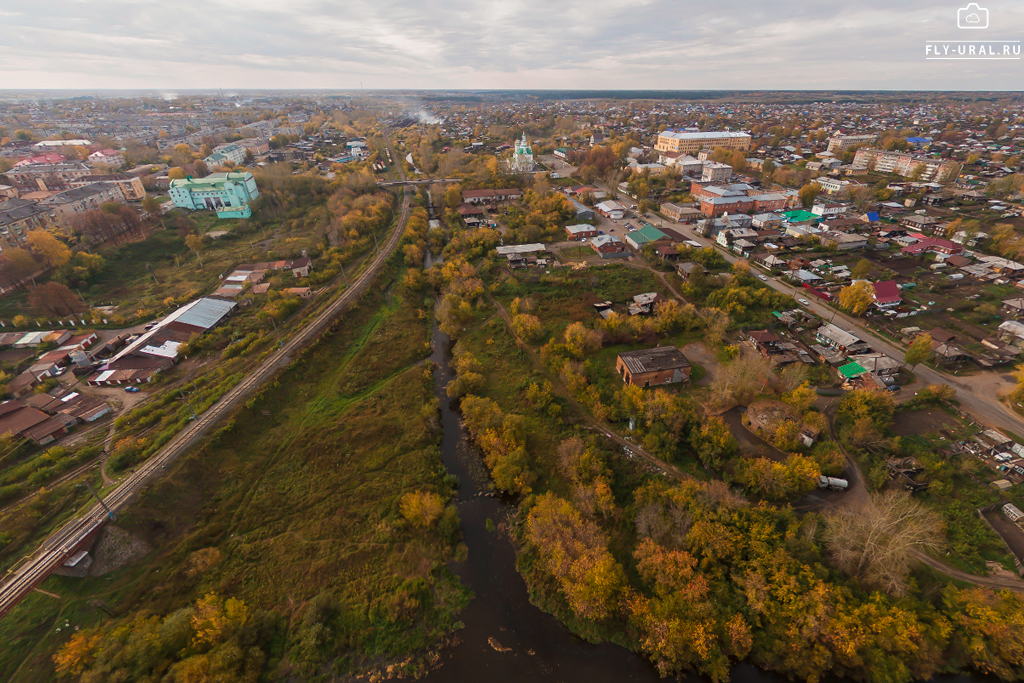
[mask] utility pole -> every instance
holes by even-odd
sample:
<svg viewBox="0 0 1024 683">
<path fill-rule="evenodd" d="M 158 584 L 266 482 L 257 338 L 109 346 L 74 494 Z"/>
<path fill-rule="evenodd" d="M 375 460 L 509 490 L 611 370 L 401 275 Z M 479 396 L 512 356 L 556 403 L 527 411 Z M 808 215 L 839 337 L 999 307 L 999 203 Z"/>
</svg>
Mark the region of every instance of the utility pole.
<svg viewBox="0 0 1024 683">
<path fill-rule="evenodd" d="M 342 274 L 348 288 L 350 284 L 343 264 L 340 264 Z"/>
<path fill-rule="evenodd" d="M 84 485 L 96 499 L 106 512 L 111 520 L 117 520 L 114 514 L 105 503 L 102 499 L 88 482 L 85 482 Z"/>
<path fill-rule="evenodd" d="M 277 327 L 273 317 L 269 317 L 272 323 L 279 347 L 283 347 L 283 343 L 280 338 Z"/>
<path fill-rule="evenodd" d="M 197 419 L 197 416 L 194 410 L 180 388 L 179 389 L 179 393 L 186 404 L 189 408 L 192 415 L 193 419 Z"/>
<path fill-rule="evenodd" d="M 373 235 L 376 249 L 378 253 L 379 255 L 380 253 L 379 245 L 377 239 L 376 232 L 374 229 Z"/>
</svg>

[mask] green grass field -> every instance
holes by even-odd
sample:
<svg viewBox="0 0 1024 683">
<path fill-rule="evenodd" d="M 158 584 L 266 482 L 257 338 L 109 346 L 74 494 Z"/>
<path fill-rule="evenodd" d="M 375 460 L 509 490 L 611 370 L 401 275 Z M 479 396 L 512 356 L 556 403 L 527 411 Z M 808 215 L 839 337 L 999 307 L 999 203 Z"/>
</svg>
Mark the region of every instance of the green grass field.
<svg viewBox="0 0 1024 683">
<path fill-rule="evenodd" d="M 312 597 L 328 591 L 344 606 L 345 620 L 359 637 L 335 644 L 327 654 L 340 662 L 338 672 L 356 671 L 433 646 L 454 624 L 454 613 L 468 597 L 444 566 L 453 551 L 452 540 L 411 528 L 398 509 L 403 494 L 418 490 L 450 492 L 444 483 L 435 428 L 431 372 L 422 362 L 428 355 L 429 318 L 377 286 L 316 346 L 192 454 L 180 460 L 166 478 L 150 487 L 117 523 L 156 548 L 148 557 L 108 576 L 81 580 L 52 576 L 42 587 L 62 598 L 34 595 L 0 622 L 0 638 L 13 645 L 0 651 L 0 670 L 17 673 L 11 681 L 49 681 L 54 676 L 49 658 L 69 634 L 54 625 L 67 616 L 73 626 L 85 627 L 121 617 L 143 609 L 164 615 L 211 591 L 244 599 L 248 605 L 284 615 L 284 634 L 271 653 L 279 660 L 300 660 L 291 650 L 302 608 Z M 187 571 L 199 551 L 215 549 L 220 560 L 199 574 Z"/>
</svg>

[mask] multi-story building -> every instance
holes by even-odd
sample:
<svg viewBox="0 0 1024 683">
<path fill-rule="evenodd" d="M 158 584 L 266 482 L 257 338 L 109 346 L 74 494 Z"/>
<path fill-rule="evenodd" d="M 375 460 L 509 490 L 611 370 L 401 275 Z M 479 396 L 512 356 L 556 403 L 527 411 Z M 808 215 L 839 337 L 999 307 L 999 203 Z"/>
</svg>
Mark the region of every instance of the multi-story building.
<svg viewBox="0 0 1024 683">
<path fill-rule="evenodd" d="M 834 154 L 855 146 L 873 143 L 876 139 L 876 135 L 834 135 L 829 140 L 827 151 Z"/>
<path fill-rule="evenodd" d="M 250 202 L 257 198 L 259 194 L 254 176 L 246 171 L 235 173 L 218 173 L 202 178 L 177 179 L 170 182 L 169 195 L 175 206 L 191 210 L 215 210 L 219 218 L 247 218 L 251 216 Z"/>
<path fill-rule="evenodd" d="M 229 162 L 238 165 L 243 164 L 245 160 L 246 148 L 237 144 L 225 144 L 217 147 L 212 154 L 206 157 L 204 161 L 209 167 L 222 166 Z"/>
<path fill-rule="evenodd" d="M 26 241 L 25 234 L 32 229 L 45 228 L 51 224 L 52 220 L 49 210 L 33 201 L 21 199 L 11 199 L 0 203 L 0 245 L 24 247 Z"/>
<path fill-rule="evenodd" d="M 73 188 L 96 183 L 115 185 L 120 189 L 126 201 L 138 201 L 144 198 L 147 194 L 140 177 L 126 173 L 119 173 L 115 174 L 101 174 L 84 176 L 72 182 Z"/>
<path fill-rule="evenodd" d="M 840 194 L 848 190 L 851 183 L 850 181 L 827 177 L 817 177 L 812 181 L 820 187 L 825 192 L 831 195 Z"/>
<path fill-rule="evenodd" d="M 727 164 L 711 162 L 707 162 L 704 164 L 701 178 L 702 182 L 718 182 L 727 180 L 732 176 L 733 168 Z"/>
<path fill-rule="evenodd" d="M 112 149 L 104 149 L 95 152 L 89 155 L 87 163 L 90 165 L 99 165 L 108 166 L 115 169 L 121 169 L 125 164 L 125 157 L 120 151 Z"/>
<path fill-rule="evenodd" d="M 8 179 L 19 189 L 27 191 L 58 191 L 70 188 L 72 182 L 84 176 L 92 174 L 93 170 L 83 163 L 79 162 L 65 162 L 49 164 L 29 164 L 7 172 Z"/>
<path fill-rule="evenodd" d="M 266 153 L 270 150 L 268 138 L 247 138 L 233 143 L 242 147 L 246 150 L 252 152 L 253 155 L 258 155 Z"/>
<path fill-rule="evenodd" d="M 745 150 L 749 149 L 751 138 L 750 134 L 739 132 L 718 131 L 698 132 L 685 132 L 665 131 L 659 134 L 655 149 L 659 152 L 680 152 L 690 154 L 706 148 L 724 147 L 730 149 Z"/>
<path fill-rule="evenodd" d="M 893 173 L 906 177 L 912 177 L 920 167 L 919 180 L 927 182 L 949 182 L 955 180 L 961 170 L 961 164 L 954 161 L 938 159 L 902 152 L 891 152 L 865 148 L 857 151 L 852 164 L 854 167 L 867 168 L 873 167 L 876 172 L 885 173 Z"/>
<path fill-rule="evenodd" d="M 53 217 L 60 221 L 64 222 L 73 217 L 92 210 L 96 210 L 106 203 L 127 203 L 123 193 L 118 185 L 103 183 L 91 183 L 60 192 L 40 201 L 40 205 L 53 212 Z"/>
</svg>

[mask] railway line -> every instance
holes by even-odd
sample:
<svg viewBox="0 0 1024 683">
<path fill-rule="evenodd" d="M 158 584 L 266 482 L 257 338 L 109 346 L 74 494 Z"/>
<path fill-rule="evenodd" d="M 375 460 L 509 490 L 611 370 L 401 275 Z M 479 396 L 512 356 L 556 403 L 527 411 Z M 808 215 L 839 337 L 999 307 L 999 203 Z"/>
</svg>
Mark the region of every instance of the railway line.
<svg viewBox="0 0 1024 683">
<path fill-rule="evenodd" d="M 210 427 L 234 410 L 247 396 L 274 376 L 290 361 L 292 354 L 319 337 L 338 315 L 358 298 L 398 247 L 411 211 L 411 193 L 407 186 L 403 191 L 401 214 L 391 233 L 365 269 L 340 296 L 234 387 L 103 498 L 104 504 L 114 513 L 124 508 L 135 495 L 178 457 L 196 445 Z M 0 589 L 0 618 L 9 611 L 107 521 L 108 513 L 97 503 L 82 516 L 67 523 L 44 541 L 36 551 L 8 572 Z M 404 181 L 406 174 L 398 167 Z"/>
</svg>

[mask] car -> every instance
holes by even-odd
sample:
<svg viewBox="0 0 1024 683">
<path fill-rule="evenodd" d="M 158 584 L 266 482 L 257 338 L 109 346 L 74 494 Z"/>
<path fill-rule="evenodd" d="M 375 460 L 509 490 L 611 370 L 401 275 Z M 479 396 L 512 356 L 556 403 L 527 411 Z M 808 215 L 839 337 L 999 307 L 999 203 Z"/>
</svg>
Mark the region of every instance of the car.
<svg viewBox="0 0 1024 683">
<path fill-rule="evenodd" d="M 763 281 L 767 282 L 768 278 L 763 274 L 758 274 L 758 278 Z"/>
<path fill-rule="evenodd" d="M 67 370 L 69 368 L 65 367 L 63 368 L 59 368 L 55 373 L 54 371 L 53 376 L 60 376 L 64 374 Z"/>
<path fill-rule="evenodd" d="M 811 305 L 809 301 L 803 298 L 798 298 L 797 301 L 802 305 L 807 306 Z"/>
<path fill-rule="evenodd" d="M 900 385 L 894 385 L 888 386 L 886 390 L 893 393 L 901 391 L 901 389 Z"/>
<path fill-rule="evenodd" d="M 129 386 L 125 387 L 125 392 L 130 393 L 137 393 L 140 391 L 138 387 L 134 386 Z"/>
<path fill-rule="evenodd" d="M 605 234 L 603 230 L 600 230 L 598 231 L 599 235 L 603 235 Z"/>
</svg>

